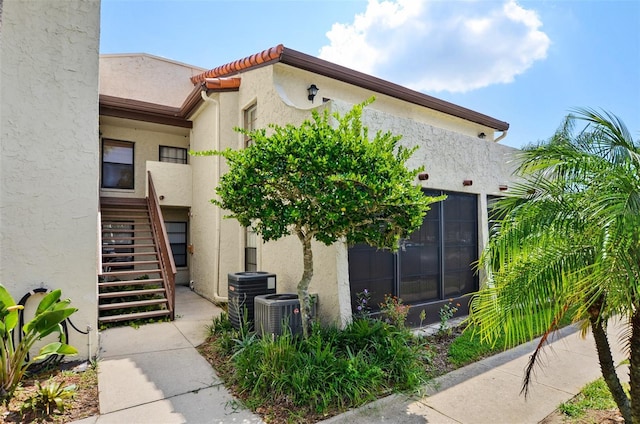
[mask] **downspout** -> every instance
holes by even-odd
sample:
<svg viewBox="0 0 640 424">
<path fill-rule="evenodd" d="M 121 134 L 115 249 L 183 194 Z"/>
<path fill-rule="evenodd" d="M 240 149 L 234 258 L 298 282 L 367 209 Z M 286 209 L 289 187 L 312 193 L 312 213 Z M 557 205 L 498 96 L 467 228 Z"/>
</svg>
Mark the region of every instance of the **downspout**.
<svg viewBox="0 0 640 424">
<path fill-rule="evenodd" d="M 217 252 L 216 259 L 216 276 L 214 286 L 213 300 L 216 302 L 228 302 L 228 297 L 223 297 L 219 295 L 220 275 L 220 253 L 221 240 L 220 217 L 220 208 L 216 206 L 215 213 L 216 233 L 214 241 L 214 248 Z M 215 152 L 220 150 L 220 106 L 218 101 L 209 97 L 206 92 L 206 88 L 201 91 L 201 96 L 204 101 L 215 105 L 216 109 L 215 117 L 214 148 Z M 219 155 L 216 155 L 217 161 L 214 171 L 214 179 L 216 183 L 219 181 L 220 173 L 220 166 L 221 160 Z"/>
<path fill-rule="evenodd" d="M 508 132 L 507 130 L 504 130 L 500 136 L 493 141 L 496 143 L 500 141 L 506 137 Z"/>
</svg>

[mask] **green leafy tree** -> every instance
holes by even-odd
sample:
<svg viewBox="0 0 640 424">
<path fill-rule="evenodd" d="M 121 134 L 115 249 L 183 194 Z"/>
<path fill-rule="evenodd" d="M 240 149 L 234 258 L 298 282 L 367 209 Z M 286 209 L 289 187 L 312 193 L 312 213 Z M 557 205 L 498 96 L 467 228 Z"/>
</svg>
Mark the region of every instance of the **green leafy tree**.
<svg viewBox="0 0 640 424">
<path fill-rule="evenodd" d="M 61 290 L 55 290 L 49 293 L 40 301 L 33 318 L 20 329 L 17 325 L 19 320 L 19 310 L 24 308 L 17 304 L 4 286 L 0 285 L 0 400 L 5 403 L 12 397 L 15 390 L 30 366 L 37 361 L 42 360 L 52 355 L 76 355 L 78 350 L 62 341 L 51 342 L 41 348 L 38 354 L 28 359 L 30 350 L 36 342 L 53 333 L 64 334 L 60 323 L 77 311 L 77 308 L 69 308 L 70 300 L 60 300 Z M 13 333 L 17 328 L 23 332 L 21 340 Z"/>
<path fill-rule="evenodd" d="M 425 196 L 414 181 L 418 171 L 409 171 L 405 165 L 414 150 L 399 145 L 400 136 L 379 132 L 370 140 L 368 130 L 361 122 L 362 109 L 372 100 L 355 106 L 346 115 L 312 112 L 312 120 L 307 120 L 297 127 L 289 124 L 285 126 L 271 125 L 270 135 L 264 128 L 250 132 L 238 129 L 254 141 L 247 149 L 198 153 L 202 155 L 219 154 L 226 158 L 229 168 L 216 190 L 220 198 L 211 202 L 231 212 L 228 217 L 237 219 L 243 226 L 252 226 L 264 241 L 276 240 L 287 235 L 294 235 L 301 241 L 304 269 L 297 290 L 300 301 L 305 337 L 309 328 L 311 307 L 308 289 L 314 272 L 311 241 L 315 239 L 327 245 L 343 239 L 352 244 L 362 242 L 382 248 L 396 249 L 400 239 L 419 227 L 430 203 L 439 199 Z"/>
<path fill-rule="evenodd" d="M 640 423 L 640 143 L 634 142 L 623 122 L 613 115 L 588 109 L 577 109 L 550 140 L 524 149 L 518 175 L 524 178 L 514 194 L 497 202 L 497 212 L 501 219 L 479 261 L 489 276 L 484 288 L 472 299 L 470 321 L 478 326 L 481 336 L 492 341 L 504 332 L 509 346 L 524 338 L 534 338 L 536 328 L 547 329 L 530 360 L 522 389 L 526 396 L 532 370 L 549 335 L 565 315 L 572 314 L 574 320 L 582 323 L 583 332 L 592 330 L 603 376 L 626 422 Z M 630 361 L 630 395 L 626 394 L 617 376 L 606 331 L 608 320 L 618 317 L 629 327 L 624 334 Z M 576 128 L 577 123 L 586 123 L 584 127 Z"/>
</svg>

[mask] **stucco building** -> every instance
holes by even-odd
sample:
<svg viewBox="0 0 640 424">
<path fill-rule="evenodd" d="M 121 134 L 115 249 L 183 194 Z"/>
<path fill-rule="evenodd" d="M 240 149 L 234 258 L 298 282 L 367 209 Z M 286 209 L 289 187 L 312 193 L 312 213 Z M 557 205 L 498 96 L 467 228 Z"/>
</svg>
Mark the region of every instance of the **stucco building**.
<svg viewBox="0 0 640 424">
<path fill-rule="evenodd" d="M 421 230 L 404 243 L 397 255 L 363 246 L 354 247 L 314 245 L 316 270 L 310 289 L 319 294 L 320 315 L 326 322 L 341 322 L 348 319 L 354 294 L 366 288 L 374 293 L 373 302 L 381 301 L 385 293 L 393 294 L 416 306 L 414 312 L 427 309 L 428 319 L 436 321 L 438 308 L 450 299 L 465 304 L 459 297 L 478 289 L 478 277 L 471 267 L 488 235 L 487 198 L 504 194 L 512 170 L 508 159 L 513 150 L 495 142 L 507 133 L 508 124 L 490 117 L 279 45 L 242 59 L 207 71 L 148 55 L 102 55 L 100 62 L 101 94 L 100 131 L 102 144 L 127 142 L 134 153 L 135 184 L 127 189 L 105 188 L 103 172 L 101 196 L 143 197 L 147 170 L 152 174 L 166 220 L 183 228 L 186 252 L 178 272 L 178 283 L 191 282 L 195 290 L 211 300 L 227 298 L 227 274 L 247 270 L 264 270 L 277 274 L 278 292 L 294 292 L 303 267 L 299 241 L 292 237 L 265 244 L 232 220 L 223 220 L 224 212 L 210 204 L 219 178 L 227 169 L 220 157 L 188 157 L 187 150 L 242 149 L 246 140 L 233 127 L 260 128 L 271 124 L 299 123 L 310 117 L 311 108 L 345 111 L 375 94 L 377 100 L 365 110 L 364 123 L 372 130 L 388 130 L 403 136 L 402 144 L 420 147 L 409 162 L 411 167 L 425 166 L 427 176 L 415 181 L 428 193 L 449 195 L 446 201 L 433 206 Z M 162 157 L 167 148 L 182 159 L 182 164 L 167 163 Z M 308 89 L 312 84 L 320 89 L 314 99 L 310 101 Z"/>
<path fill-rule="evenodd" d="M 217 182 L 227 169 L 221 157 L 190 157 L 188 151 L 243 148 L 247 140 L 233 128 L 261 128 L 271 124 L 302 123 L 314 108 L 343 111 L 375 95 L 376 101 L 364 111 L 363 121 L 372 131 L 387 130 L 403 136 L 402 144 L 419 147 L 408 165 L 425 167 L 425 174 L 415 182 L 429 194 L 447 194 L 449 199 L 432 207 L 420 231 L 404 242 L 398 253 L 380 252 L 368 247 L 313 244 L 316 271 L 310 289 L 319 295 L 319 313 L 325 323 L 347 322 L 355 294 L 367 287 L 376 303 L 387 293 L 399 296 L 417 313 L 426 308 L 429 321 L 436 321 L 438 308 L 451 299 L 466 305 L 463 296 L 478 289 L 479 280 L 472 267 L 488 235 L 488 200 L 508 190 L 514 149 L 498 144 L 509 128 L 505 122 L 374 77 L 348 69 L 280 45 L 209 70 L 145 54 L 98 55 L 99 2 L 67 2 L 44 6 L 36 2 L 9 2 L 4 5 L 2 37 L 2 154 L 0 279 L 16 296 L 41 285 L 62 289 L 80 309 L 75 322 L 93 328 L 88 343 L 94 338 L 98 314 L 117 308 L 102 300 L 122 296 L 115 284 L 141 282 L 160 292 L 166 284 L 189 284 L 205 298 L 221 302 L 227 299 L 227 274 L 247 270 L 265 270 L 276 274 L 278 292 L 294 292 L 302 271 L 302 257 L 298 239 L 290 237 L 265 244 L 235 221 L 222 219 L 225 212 L 211 204 Z M 148 209 L 160 225 L 119 213 L 130 208 Z M 147 251 L 137 245 L 149 237 L 156 246 Z M 163 308 L 171 307 L 171 290 L 164 294 Z M 314 84 L 320 91 L 310 100 L 308 88 Z M 52 25 L 59 37 L 44 36 Z M 64 37 L 78 37 L 70 44 Z"/>
</svg>

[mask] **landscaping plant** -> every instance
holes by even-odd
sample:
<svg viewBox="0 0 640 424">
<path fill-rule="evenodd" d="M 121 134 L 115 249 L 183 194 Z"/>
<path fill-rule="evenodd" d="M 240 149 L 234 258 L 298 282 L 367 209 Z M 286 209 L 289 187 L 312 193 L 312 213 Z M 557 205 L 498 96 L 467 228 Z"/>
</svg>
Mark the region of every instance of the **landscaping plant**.
<svg viewBox="0 0 640 424">
<path fill-rule="evenodd" d="M 50 380 L 43 385 L 36 381 L 37 390 L 35 394 L 22 404 L 21 409 L 24 412 L 29 409 L 36 411 L 41 411 L 48 416 L 57 409 L 62 414 L 73 398 L 76 392 L 76 385 L 63 386 L 63 382 L 57 382 Z"/>
<path fill-rule="evenodd" d="M 231 350 L 227 352 L 234 367 L 231 380 L 247 403 L 255 409 L 266 410 L 271 405 L 290 405 L 290 409 L 321 416 L 335 410 L 343 411 L 363 404 L 394 391 L 413 390 L 426 381 L 426 371 L 422 360 L 426 350 L 408 330 L 374 319 L 356 319 L 343 330 L 335 328 L 323 328 L 314 323 L 307 338 L 296 337 L 287 331 L 276 338 L 266 337 L 242 346 L 228 346 Z M 211 327 L 223 332 L 221 324 L 215 324 Z"/>
<path fill-rule="evenodd" d="M 491 341 L 504 334 L 507 346 L 513 345 L 518 339 L 535 337 L 534 328 L 546 328 L 545 332 L 532 356 L 526 372 L 523 388 L 525 394 L 540 351 L 562 318 L 569 313 L 582 324 L 583 331 L 592 330 L 603 377 L 626 423 L 640 423 L 640 143 L 634 140 L 622 121 L 613 115 L 589 109 L 580 109 L 567 118 L 562 126 L 549 141 L 530 146 L 523 150 L 518 171 L 522 183 L 510 189 L 511 195 L 497 201 L 495 211 L 499 219 L 480 261 L 488 277 L 485 287 L 472 299 L 469 319 L 482 338 Z M 622 335 L 628 350 L 630 369 L 630 390 L 628 396 L 618 377 L 606 331 L 609 319 L 621 319 L 628 328 Z M 587 123 L 576 132 L 577 123 Z"/>
<path fill-rule="evenodd" d="M 431 202 L 441 199 L 425 196 L 416 181 L 416 175 L 421 170 L 407 170 L 406 163 L 414 151 L 399 144 L 401 137 L 387 132 L 378 132 L 371 138 L 361 119 L 364 108 L 371 100 L 355 106 L 345 114 L 312 111 L 312 119 L 304 121 L 300 126 L 288 125 L 284 126 L 270 125 L 269 136 L 264 128 L 249 132 L 237 128 L 253 141 L 246 149 L 202 152 L 192 153 L 198 155 L 221 155 L 226 159 L 229 169 L 216 189 L 219 198 L 211 202 L 232 213 L 227 218 L 236 218 L 245 228 L 250 226 L 266 241 L 275 240 L 291 234 L 299 239 L 303 254 L 303 272 L 296 289 L 300 300 L 304 336 L 309 334 L 311 308 L 308 288 L 314 272 L 311 242 L 314 239 L 327 245 L 340 241 L 351 244 L 364 243 L 381 248 L 397 249 L 399 240 L 419 228 Z"/>
<path fill-rule="evenodd" d="M 459 304 L 452 306 L 450 302 L 441 307 L 439 311 L 439 315 L 440 321 L 438 331 L 438 335 L 451 335 L 451 329 L 448 323 L 458 310 Z"/>
<path fill-rule="evenodd" d="M 69 306 L 70 300 L 60 300 L 61 293 L 59 289 L 48 293 L 40 302 L 36 310 L 34 317 L 21 328 L 17 328 L 19 317 L 19 310 L 23 309 L 23 305 L 17 305 L 12 297 L 3 285 L 0 286 L 0 399 L 4 404 L 10 399 L 31 364 L 53 355 L 72 355 L 77 354 L 77 350 L 65 342 L 61 323 L 78 310 Z M 42 347 L 37 355 L 29 358 L 29 351 L 36 342 L 55 332 L 59 333 L 61 341 L 52 342 Z M 17 330 L 23 333 L 21 338 L 14 332 Z"/>
</svg>

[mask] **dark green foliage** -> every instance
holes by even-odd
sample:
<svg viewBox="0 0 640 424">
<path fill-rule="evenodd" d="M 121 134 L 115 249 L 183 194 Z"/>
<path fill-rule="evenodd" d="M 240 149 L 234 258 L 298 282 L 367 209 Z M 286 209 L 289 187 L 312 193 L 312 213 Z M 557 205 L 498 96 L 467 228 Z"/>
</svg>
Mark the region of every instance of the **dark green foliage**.
<svg viewBox="0 0 640 424">
<path fill-rule="evenodd" d="M 308 338 L 295 337 L 288 333 L 274 339 L 266 338 L 253 340 L 238 350 L 238 345 L 231 347 L 235 372 L 231 381 L 249 398 L 248 403 L 256 406 L 287 402 L 298 408 L 305 408 L 314 413 L 320 414 L 337 409 L 343 410 L 364 404 L 392 391 L 415 389 L 426 380 L 425 368 L 421 361 L 424 347 L 417 342 L 410 332 L 376 320 L 356 320 L 343 331 L 332 328 L 324 329 L 314 324 Z M 221 324 L 214 323 L 215 327 L 221 328 Z"/>
<path fill-rule="evenodd" d="M 308 120 L 299 125 L 271 126 L 270 136 L 264 128 L 246 134 L 253 140 L 252 145 L 242 150 L 226 150 L 222 152 L 205 152 L 200 154 L 220 154 L 225 157 L 230 169 L 216 189 L 221 199 L 211 201 L 229 212 L 244 226 L 253 226 L 266 242 L 292 233 L 291 227 L 305 227 L 320 241 L 328 245 L 345 236 L 350 243 L 366 242 L 371 245 L 396 249 L 399 236 L 405 236 L 420 225 L 432 199 L 423 195 L 420 188 L 414 182 L 417 171 L 409 171 L 404 165 L 415 149 L 407 149 L 399 144 L 400 136 L 379 132 L 370 140 L 368 130 L 360 121 L 363 109 L 370 101 L 356 106 L 344 115 L 312 112 L 312 120 Z M 338 123 L 335 127 L 332 118 Z"/>
<path fill-rule="evenodd" d="M 371 104 L 372 100 L 355 106 L 345 114 L 312 111 L 312 119 L 304 121 L 299 127 L 289 124 L 285 126 L 271 125 L 268 135 L 266 128 L 244 133 L 253 141 L 249 147 L 239 150 L 191 152 L 195 155 L 221 155 L 226 159 L 229 169 L 215 189 L 220 198 L 211 202 L 232 213 L 227 218 L 235 218 L 245 227 L 252 226 L 264 241 L 276 240 L 287 235 L 294 235 L 301 241 L 303 256 L 303 273 L 296 289 L 300 300 L 304 335 L 308 335 L 311 313 L 308 288 L 313 275 L 313 259 L 311 241 L 315 239 L 327 245 L 342 240 L 350 244 L 364 243 L 381 248 L 397 249 L 399 238 L 407 236 L 419 227 L 431 203 L 440 199 L 425 196 L 415 181 L 418 170 L 407 170 L 406 163 L 415 149 L 408 149 L 399 143 L 401 137 L 387 132 L 378 132 L 370 140 L 368 129 L 362 125 L 361 119 L 364 107 Z"/>
</svg>

